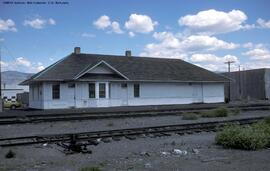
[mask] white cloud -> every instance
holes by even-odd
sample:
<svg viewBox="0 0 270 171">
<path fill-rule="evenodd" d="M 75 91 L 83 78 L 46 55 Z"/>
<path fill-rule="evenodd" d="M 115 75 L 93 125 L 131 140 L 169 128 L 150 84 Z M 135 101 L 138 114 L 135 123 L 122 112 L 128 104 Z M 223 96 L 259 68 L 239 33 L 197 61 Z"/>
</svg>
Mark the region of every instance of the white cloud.
<svg viewBox="0 0 270 171">
<path fill-rule="evenodd" d="M 136 35 L 132 32 L 127 33 L 129 34 L 129 38 L 130 36 L 131 38 L 135 36 Z"/>
<path fill-rule="evenodd" d="M 148 33 L 154 30 L 154 27 L 159 23 L 157 22 L 152 20 L 149 16 L 145 15 L 135 14 L 131 14 L 128 21 L 125 22 L 125 26 L 129 31 L 141 33 Z"/>
<path fill-rule="evenodd" d="M 226 42 L 222 40 L 220 40 L 215 37 L 199 35 L 193 35 L 186 37 L 184 37 L 180 35 L 174 35 L 173 33 L 169 32 L 154 32 L 153 37 L 159 42 L 157 43 L 152 43 L 145 45 L 144 51 L 139 55 L 143 56 L 171 58 L 179 58 L 184 59 L 190 54 L 195 53 L 201 51 L 203 52 L 208 51 L 213 51 L 225 49 L 226 50 L 234 49 L 238 47 L 239 45 L 232 43 Z"/>
<path fill-rule="evenodd" d="M 183 48 L 190 50 L 195 50 L 195 51 L 199 49 L 211 50 L 228 49 L 234 49 L 238 47 L 239 45 L 232 43 L 226 42 L 222 40 L 220 40 L 215 37 L 206 36 L 200 35 L 192 35 L 183 40 L 181 44 L 182 44 Z"/>
<path fill-rule="evenodd" d="M 2 68 L 6 68 L 8 65 L 9 64 L 3 61 L 0 61 L 1 67 Z"/>
<path fill-rule="evenodd" d="M 111 25 L 112 29 L 112 31 L 119 34 L 123 33 L 123 32 L 120 27 L 119 23 L 115 21 L 113 21 Z"/>
<path fill-rule="evenodd" d="M 223 63 L 227 61 L 233 61 L 238 62 L 238 58 L 236 57 L 237 56 L 227 55 L 223 57 L 219 57 L 213 54 L 193 54 L 190 59 L 193 62 L 221 62 Z"/>
<path fill-rule="evenodd" d="M 112 29 L 109 32 L 109 33 L 112 32 L 119 34 L 125 33 L 121 30 L 121 28 L 119 23 L 115 21 L 111 21 L 109 16 L 105 15 L 104 15 L 100 17 L 95 21 L 94 20 L 93 24 L 97 29 L 101 29 L 103 30 L 108 28 Z"/>
<path fill-rule="evenodd" d="M 153 37 L 159 42 L 155 43 L 151 43 L 146 45 L 143 52 L 139 55 L 142 56 L 156 57 L 167 58 L 176 58 L 185 60 L 193 63 L 199 66 L 209 69 L 213 71 L 226 71 L 227 67 L 224 63 L 229 60 L 232 60 L 236 62 L 232 67 L 232 69 L 237 69 L 237 64 L 239 64 L 239 61 L 237 57 L 232 55 L 227 55 L 220 57 L 210 53 L 209 52 L 220 50 L 232 50 L 240 46 L 237 44 L 220 40 L 213 36 L 200 35 L 196 35 L 184 36 L 181 34 L 173 34 L 172 32 L 168 32 L 154 32 Z"/>
<path fill-rule="evenodd" d="M 19 65 L 29 67 L 31 66 L 31 62 L 26 59 L 22 57 L 18 57 L 20 58 L 16 58 L 15 63 L 17 65 Z"/>
<path fill-rule="evenodd" d="M 243 63 L 245 64 L 241 66 L 245 69 L 245 70 L 250 69 L 267 68 L 270 68 L 270 60 L 269 62 L 261 61 L 251 61 L 253 62 L 249 62 Z"/>
<path fill-rule="evenodd" d="M 252 48 L 254 46 L 252 42 L 249 42 L 242 45 L 244 46 L 242 47 L 247 48 Z"/>
<path fill-rule="evenodd" d="M 10 19 L 4 20 L 0 19 L 0 32 L 9 31 L 16 32 L 17 30 L 15 26 L 15 22 L 14 21 Z"/>
<path fill-rule="evenodd" d="M 266 60 L 270 62 L 270 53 L 268 49 L 262 48 L 257 48 L 250 50 L 242 54 L 248 56 L 250 57 L 250 59 L 255 60 Z"/>
<path fill-rule="evenodd" d="M 38 72 L 45 69 L 45 68 L 41 62 L 39 62 L 36 64 L 38 65 L 34 67 L 37 72 L 38 70 Z"/>
<path fill-rule="evenodd" d="M 54 19 L 50 18 L 49 17 L 48 22 L 50 25 L 55 25 L 56 23 L 56 21 Z"/>
<path fill-rule="evenodd" d="M 229 12 L 217 11 L 214 9 L 209 9 L 211 10 L 201 11 L 199 12 L 195 15 L 187 15 L 183 17 L 181 17 L 178 21 L 179 25 L 183 25 L 186 26 L 193 31 L 202 33 L 210 35 L 235 31 L 242 29 L 247 29 L 252 27 L 252 25 L 244 25 L 244 23 L 247 19 L 247 17 L 245 13 L 239 10 L 233 10 Z"/>
<path fill-rule="evenodd" d="M 100 29 L 104 29 L 110 26 L 111 24 L 110 18 L 106 15 L 104 15 L 100 17 L 95 21 L 93 23 L 96 27 L 96 28 Z"/>
<path fill-rule="evenodd" d="M 1 65 L 3 70 L 5 71 L 8 70 L 12 70 L 24 72 L 32 73 L 38 72 L 44 69 L 45 68 L 41 62 L 35 63 L 33 63 L 28 60 L 24 57 L 18 57 L 13 61 L 9 61 L 7 62 L 1 61 Z"/>
<path fill-rule="evenodd" d="M 212 54 L 193 54 L 190 59 L 191 59 L 192 62 L 211 62 L 220 60 L 220 58 Z"/>
<path fill-rule="evenodd" d="M 265 48 L 265 44 L 260 43 L 258 44 L 253 44 L 252 42 L 248 42 L 242 45 L 244 48 L 250 49 L 257 48 L 262 49 L 260 48 Z"/>
<path fill-rule="evenodd" d="M 258 21 L 257 22 L 261 28 L 270 28 L 270 20 L 266 21 L 260 18 L 256 20 Z"/>
<path fill-rule="evenodd" d="M 219 57 L 213 54 L 193 54 L 190 59 L 190 61 L 201 67 L 214 71 L 225 71 L 227 70 L 227 66 L 224 62 L 229 61 L 233 61 L 236 62 L 232 64 L 232 70 L 236 70 L 239 63 L 239 61 L 237 57 L 232 55 L 227 55 L 223 57 Z"/>
<path fill-rule="evenodd" d="M 50 18 L 48 20 L 39 18 L 35 18 L 37 19 L 27 20 L 25 20 L 23 24 L 25 26 L 29 26 L 35 29 L 42 29 L 47 25 L 55 25 L 56 23 L 54 19 Z"/>
<path fill-rule="evenodd" d="M 84 37 L 89 38 L 93 38 L 97 36 L 95 34 L 87 33 L 82 33 L 81 36 Z"/>
</svg>

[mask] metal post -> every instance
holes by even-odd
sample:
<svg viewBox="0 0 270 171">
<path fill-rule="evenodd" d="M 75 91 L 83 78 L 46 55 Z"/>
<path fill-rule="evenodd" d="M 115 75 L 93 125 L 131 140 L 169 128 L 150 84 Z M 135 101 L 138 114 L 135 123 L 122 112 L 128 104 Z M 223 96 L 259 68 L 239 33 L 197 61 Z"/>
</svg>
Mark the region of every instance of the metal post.
<svg viewBox="0 0 270 171">
<path fill-rule="evenodd" d="M 228 61 L 224 63 L 227 64 L 228 64 L 228 75 L 230 78 L 230 64 L 236 62 L 234 61 Z M 231 80 L 229 80 L 228 93 L 228 101 L 230 101 L 230 97 L 231 97 L 230 93 L 230 89 L 231 85 L 229 84 L 231 84 Z"/>
<path fill-rule="evenodd" d="M 2 94 L 2 78 L 1 67 L 2 63 L 1 58 L 1 44 L 0 46 L 0 112 L 4 111 L 3 110 Z"/>
<path fill-rule="evenodd" d="M 241 69 L 239 64 L 238 68 L 239 66 L 238 70 L 239 74 L 239 79 L 238 77 L 239 81 L 239 96 L 241 101 L 242 99 L 242 95 L 241 82 Z"/>
</svg>

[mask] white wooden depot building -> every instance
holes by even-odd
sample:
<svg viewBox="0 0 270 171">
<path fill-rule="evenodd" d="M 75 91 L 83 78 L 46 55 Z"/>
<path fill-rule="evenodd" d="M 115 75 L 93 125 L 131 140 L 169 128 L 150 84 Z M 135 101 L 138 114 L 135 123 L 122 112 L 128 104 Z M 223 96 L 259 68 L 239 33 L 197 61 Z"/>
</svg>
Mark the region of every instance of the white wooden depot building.
<svg viewBox="0 0 270 171">
<path fill-rule="evenodd" d="M 146 57 L 137 57 L 131 56 L 131 52 L 127 51 L 125 56 L 104 55 L 96 54 L 84 54 L 80 52 L 80 47 L 75 47 L 74 52 L 21 83 L 23 85 L 29 85 L 29 104 L 30 108 L 45 109 L 70 108 L 84 108 L 99 107 L 122 106 L 153 105 L 181 104 L 198 103 L 213 103 L 224 102 L 224 83 L 229 80 L 222 76 L 179 59 L 154 58 Z"/>
</svg>

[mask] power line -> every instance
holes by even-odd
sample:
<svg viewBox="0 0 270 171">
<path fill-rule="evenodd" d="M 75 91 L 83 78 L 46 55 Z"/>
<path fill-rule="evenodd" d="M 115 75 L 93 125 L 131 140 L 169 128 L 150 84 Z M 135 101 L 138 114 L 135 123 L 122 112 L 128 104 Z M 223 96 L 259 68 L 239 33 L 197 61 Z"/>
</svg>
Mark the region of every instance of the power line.
<svg viewBox="0 0 270 171">
<path fill-rule="evenodd" d="M 228 61 L 223 63 L 228 64 L 228 71 L 230 74 L 230 67 L 232 63 L 235 63 L 235 61 Z"/>
</svg>

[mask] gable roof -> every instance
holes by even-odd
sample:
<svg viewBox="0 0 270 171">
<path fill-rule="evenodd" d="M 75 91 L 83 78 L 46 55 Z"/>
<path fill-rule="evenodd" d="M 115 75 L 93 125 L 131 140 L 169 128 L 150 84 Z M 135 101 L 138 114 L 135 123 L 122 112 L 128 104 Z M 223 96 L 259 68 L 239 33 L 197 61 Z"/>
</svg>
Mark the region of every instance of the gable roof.
<svg viewBox="0 0 270 171">
<path fill-rule="evenodd" d="M 73 78 L 76 79 L 78 79 L 85 74 L 90 71 L 94 69 L 103 64 L 104 64 L 109 68 L 115 72 L 119 75 L 127 80 L 129 80 L 126 76 L 113 67 L 109 64 L 103 60 L 101 60 L 101 61 L 94 65 L 93 67 L 91 64 L 89 68 L 89 66 Z"/>
<path fill-rule="evenodd" d="M 53 64 L 42 71 L 34 75 L 29 79 L 20 84 L 29 84 L 30 82 L 41 81 L 66 81 L 77 80 L 81 74 L 86 72 L 90 69 L 102 62 L 109 66 L 112 69 L 122 76 L 128 81 L 150 81 L 173 82 L 227 82 L 228 79 L 220 75 L 184 61 L 179 59 L 154 58 L 148 57 L 132 57 L 111 55 L 91 54 L 77 54 L 73 53 L 54 64 Z"/>
</svg>

